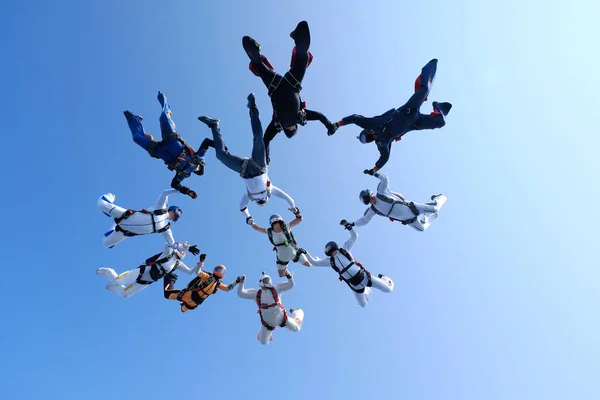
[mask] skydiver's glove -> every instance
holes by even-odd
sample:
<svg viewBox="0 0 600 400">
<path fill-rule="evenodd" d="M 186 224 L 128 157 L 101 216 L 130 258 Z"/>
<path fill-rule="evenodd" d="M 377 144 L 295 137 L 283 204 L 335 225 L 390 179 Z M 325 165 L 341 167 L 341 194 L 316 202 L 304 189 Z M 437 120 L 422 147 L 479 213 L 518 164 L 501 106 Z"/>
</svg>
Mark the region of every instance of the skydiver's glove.
<svg viewBox="0 0 600 400">
<path fill-rule="evenodd" d="M 196 245 L 195 245 L 188 247 L 188 251 L 194 255 L 198 255 L 200 252 Z"/>
<path fill-rule="evenodd" d="M 374 168 L 370 169 L 366 169 L 362 172 L 365 174 L 371 175 L 377 177 L 379 176 L 376 169 Z"/>
<path fill-rule="evenodd" d="M 302 215 L 298 208 L 297 207 L 293 207 L 288 209 L 289 210 L 296 216 L 296 218 L 302 219 Z"/>
<path fill-rule="evenodd" d="M 344 219 L 341 222 L 340 220 L 340 225 L 342 225 L 348 230 L 352 230 L 352 227 L 356 225 L 355 224 L 354 222 L 351 223 Z"/>
<path fill-rule="evenodd" d="M 330 136 L 331 136 L 336 132 L 339 127 L 340 126 L 338 122 L 331 124 L 329 128 L 328 129 L 327 135 Z"/>
<path fill-rule="evenodd" d="M 200 262 L 204 262 L 207 256 L 207 255 L 203 253 L 203 254 L 200 255 L 199 260 Z"/>
<path fill-rule="evenodd" d="M 288 271 L 287 270 L 285 275 L 287 279 L 291 279 L 292 278 L 292 274 Z"/>
<path fill-rule="evenodd" d="M 296 252 L 297 252 L 297 257 L 300 258 L 298 257 L 302 254 L 307 254 L 307 251 L 306 250 L 302 248 L 298 248 Z"/>
<path fill-rule="evenodd" d="M 235 282 L 237 283 L 235 284 L 242 282 L 245 278 L 245 276 L 243 275 L 241 276 L 239 276 L 237 277 Z"/>
<path fill-rule="evenodd" d="M 254 221 L 252 217 L 250 216 L 246 218 L 246 222 L 249 226 L 250 225 L 254 224 Z"/>
<path fill-rule="evenodd" d="M 196 199 L 197 197 L 197 193 L 195 191 L 191 190 L 189 190 L 188 194 L 192 199 Z"/>
</svg>

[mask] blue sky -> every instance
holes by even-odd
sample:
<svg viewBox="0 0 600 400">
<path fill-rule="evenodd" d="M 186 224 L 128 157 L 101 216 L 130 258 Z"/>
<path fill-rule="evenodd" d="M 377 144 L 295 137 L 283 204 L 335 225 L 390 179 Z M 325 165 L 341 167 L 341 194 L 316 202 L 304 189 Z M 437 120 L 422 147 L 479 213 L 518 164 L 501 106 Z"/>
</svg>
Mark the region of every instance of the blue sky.
<svg viewBox="0 0 600 400">
<path fill-rule="evenodd" d="M 0 391 L 6 398 L 99 399 L 118 397 L 157 399 L 190 395 L 259 398 L 267 391 L 286 399 L 375 398 L 438 399 L 598 399 L 599 283 L 597 254 L 599 142 L 595 122 L 600 116 L 596 102 L 600 84 L 595 71 L 599 58 L 596 45 L 598 5 L 594 2 L 491 2 L 305 1 L 293 6 L 283 2 L 175 2 L 109 0 L 101 2 L 15 2 L 5 4 L 0 39 L 5 56 L 0 67 L 4 80 L 0 111 L 5 122 L 2 183 L 5 202 L 3 309 L 0 374 Z M 121 271 L 133 268 L 162 248 L 161 236 L 133 238 L 108 251 L 100 243 L 111 222 L 96 209 L 96 199 L 105 192 L 116 193 L 118 204 L 133 208 L 149 207 L 170 182 L 172 173 L 132 142 L 122 110 L 129 109 L 144 116 L 147 131 L 158 134 L 158 89 L 168 95 L 180 133 L 195 146 L 211 132 L 195 119 L 199 115 L 218 116 L 228 148 L 240 155 L 250 155 L 251 133 L 245 98 L 255 91 L 265 128 L 272 112 L 264 85 L 249 72 L 240 37 L 255 36 L 278 71 L 287 69 L 293 44 L 288 34 L 304 18 L 310 22 L 314 60 L 304 79 L 303 100 L 335 121 L 351 113 L 375 115 L 406 102 L 420 68 L 431 58 L 439 58 L 438 74 L 429 100 L 450 101 L 454 106 L 443 130 L 412 132 L 393 147 L 391 159 L 384 169 L 393 189 L 421 202 L 442 191 L 449 197 L 439 218 L 425 234 L 377 218 L 361 230 L 354 254 L 374 273 L 384 272 L 397 283 L 393 294 L 374 293 L 368 307 L 362 310 L 332 270 L 294 266 L 297 286 L 283 297 L 285 306 L 305 309 L 305 324 L 299 334 L 277 329 L 273 343 L 262 347 L 255 338 L 260 326 L 254 303 L 220 292 L 192 313 L 180 314 L 177 303 L 165 301 L 159 284 L 126 301 L 108 292 L 94 270 L 103 264 Z M 306 219 L 294 230 L 300 245 L 319 257 L 327 240 L 346 241 L 347 233 L 337 224 L 341 218 L 356 219 L 364 211 L 357 192 L 378 182 L 361 173 L 378 159 L 375 147 L 358 143 L 356 127 L 343 127 L 331 138 L 317 122 L 305 127 L 291 140 L 278 136 L 272 144 L 270 180 L 294 197 Z M 207 268 L 223 262 L 228 268 L 227 282 L 244 273 L 254 288 L 262 270 L 277 275 L 269 240 L 245 225 L 238 206 L 244 183 L 208 153 L 206 175 L 185 182 L 200 194 L 196 201 L 180 195 L 170 201 L 184 208 L 184 217 L 173 227 L 176 239 L 196 244 L 208 254 Z M 293 217 L 277 198 L 264 209 L 250 210 L 263 227 L 273 211 Z"/>
</svg>

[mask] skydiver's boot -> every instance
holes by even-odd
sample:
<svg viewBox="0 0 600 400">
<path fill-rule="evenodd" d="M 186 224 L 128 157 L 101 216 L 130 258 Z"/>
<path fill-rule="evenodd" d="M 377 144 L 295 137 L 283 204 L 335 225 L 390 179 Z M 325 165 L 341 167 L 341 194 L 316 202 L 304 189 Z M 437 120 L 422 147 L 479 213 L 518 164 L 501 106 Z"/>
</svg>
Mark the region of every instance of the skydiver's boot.
<svg viewBox="0 0 600 400">
<path fill-rule="evenodd" d="M 243 47 L 251 61 L 254 62 L 261 62 L 261 56 L 260 51 L 262 46 L 258 42 L 252 38 L 248 36 L 243 36 L 242 41 Z"/>
<path fill-rule="evenodd" d="M 389 287 L 393 288 L 394 287 L 394 283 L 390 278 L 385 275 L 380 273 L 379 275 L 378 273 L 378 277 L 386 283 Z"/>
<path fill-rule="evenodd" d="M 204 123 L 210 128 L 215 128 L 219 126 L 220 120 L 204 116 L 200 116 L 199 118 L 198 116 L 198 120 Z"/>
<path fill-rule="evenodd" d="M 96 270 L 96 273 L 100 276 L 111 281 L 114 281 L 118 276 L 115 271 L 111 268 L 101 267 Z"/>
<path fill-rule="evenodd" d="M 256 103 L 255 101 L 255 97 L 254 93 L 250 93 L 247 97 L 248 102 L 247 103 L 247 107 L 250 109 L 257 109 Z"/>
<path fill-rule="evenodd" d="M 447 102 L 440 103 L 436 102 L 433 102 L 432 104 L 434 111 L 434 113 L 439 113 L 445 117 L 448 114 L 452 107 L 452 104 Z"/>
<path fill-rule="evenodd" d="M 136 118 L 140 121 L 144 120 L 143 119 L 143 117 L 139 115 L 137 115 L 128 110 L 126 110 L 123 112 L 125 117 L 129 120 L 129 118 Z"/>
<path fill-rule="evenodd" d="M 295 29 L 295 30 L 290 33 L 290 37 L 297 43 L 298 40 L 307 40 L 309 44 L 310 42 L 310 32 L 309 27 L 307 21 L 300 21 Z"/>
<path fill-rule="evenodd" d="M 173 114 L 167 101 L 166 97 L 162 92 L 158 91 L 158 93 L 157 98 L 163 109 L 167 114 L 167 115 L 172 116 Z"/>
</svg>

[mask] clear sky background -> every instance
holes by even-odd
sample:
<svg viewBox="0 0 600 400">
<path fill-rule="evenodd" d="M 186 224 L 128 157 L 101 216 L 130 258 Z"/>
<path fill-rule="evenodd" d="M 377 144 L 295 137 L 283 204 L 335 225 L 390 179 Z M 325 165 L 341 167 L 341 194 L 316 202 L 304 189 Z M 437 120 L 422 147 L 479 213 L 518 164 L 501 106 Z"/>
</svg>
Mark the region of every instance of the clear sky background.
<svg viewBox="0 0 600 400">
<path fill-rule="evenodd" d="M 4 1 L 0 29 L 2 88 L 0 111 L 3 120 L 2 187 L 4 212 L 0 382 L 0 394 L 6 399 L 224 398 L 277 396 L 286 399 L 600 399 L 598 230 L 599 108 L 597 1 L 517 1 L 303 1 L 292 5 L 283 1 L 59 1 Z M 306 317 L 301 333 L 276 329 L 274 342 L 262 347 L 255 338 L 260 326 L 255 304 L 230 293 L 218 293 L 193 312 L 182 314 L 177 303 L 164 300 L 159 283 L 126 301 L 106 291 L 95 271 L 102 264 L 124 272 L 162 249 L 161 235 L 132 238 L 109 250 L 100 244 L 111 223 L 96 207 L 96 199 L 105 192 L 116 193 L 118 205 L 136 209 L 151 206 L 173 177 L 164 165 L 133 143 L 122 110 L 129 109 L 144 116 L 147 131 L 159 134 L 157 90 L 167 93 L 179 131 L 195 147 L 211 132 L 197 119 L 198 115 L 218 116 L 228 148 L 240 155 L 251 154 L 251 133 L 245 96 L 255 91 L 264 128 L 270 120 L 271 108 L 263 83 L 250 73 L 240 37 L 255 36 L 278 71 L 287 70 L 293 45 L 288 33 L 303 19 L 310 22 L 314 60 L 304 79 L 303 100 L 335 121 L 353 112 L 371 116 L 402 105 L 412 93 L 414 80 L 427 60 L 439 58 L 437 81 L 422 112 L 430 112 L 432 100 L 452 102 L 454 106 L 442 130 L 412 132 L 393 146 L 391 159 L 384 169 L 394 190 L 415 201 L 426 202 L 431 194 L 444 192 L 449 198 L 437 221 L 424 234 L 377 217 L 362 229 L 354 254 L 372 273 L 387 273 L 396 283 L 393 294 L 374 293 L 367 309 L 359 308 L 351 292 L 330 269 L 293 266 L 298 286 L 282 297 L 285 306 L 305 309 Z M 271 181 L 293 196 L 306 219 L 294 230 L 301 246 L 322 258 L 326 241 L 348 239 L 338 220 L 359 218 L 365 209 L 357 197 L 361 188 L 375 188 L 378 179 L 361 174 L 377 160 L 376 146 L 359 144 L 357 126 L 343 127 L 331 138 L 319 123 L 310 123 L 291 140 L 279 135 L 272 143 Z M 208 153 L 206 175 L 185 181 L 200 194 L 196 201 L 181 195 L 170 199 L 185 211 L 173 228 L 176 240 L 197 244 L 207 255 L 207 270 L 222 262 L 229 268 L 226 283 L 245 273 L 249 287 L 256 287 L 261 270 L 277 275 L 269 240 L 246 225 L 237 205 L 245 187 L 239 177 Z M 265 209 L 250 206 L 258 223 L 264 226 L 275 211 L 292 220 L 286 204 L 274 198 Z M 180 287 L 190 278 L 180 273 Z"/>
</svg>

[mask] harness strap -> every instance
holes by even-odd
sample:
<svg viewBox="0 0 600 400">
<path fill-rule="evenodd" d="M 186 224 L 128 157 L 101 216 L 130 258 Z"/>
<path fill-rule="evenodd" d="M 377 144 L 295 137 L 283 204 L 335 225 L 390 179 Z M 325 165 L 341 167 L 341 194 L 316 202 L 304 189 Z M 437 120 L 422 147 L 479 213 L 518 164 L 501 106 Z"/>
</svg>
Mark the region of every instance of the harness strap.
<svg viewBox="0 0 600 400">
<path fill-rule="evenodd" d="M 269 304 L 265 304 L 263 305 L 260 301 L 261 294 L 263 289 L 259 289 L 257 292 L 256 300 L 258 307 L 258 312 L 260 316 L 261 322 L 264 327 L 270 331 L 274 330 L 275 328 L 274 326 L 270 326 L 263 318 L 261 310 L 270 308 L 278 306 L 283 310 L 284 315 L 282 321 L 279 325 L 281 327 L 285 327 L 288 319 L 287 311 L 280 301 L 277 291 L 273 287 L 265 288 L 270 290 L 273 297 L 275 303 Z"/>
<path fill-rule="evenodd" d="M 260 174 L 252 177 L 254 177 L 259 176 L 263 174 L 267 173 L 268 169 L 265 167 L 260 166 L 254 159 L 250 158 L 244 158 L 244 159 L 243 163 L 241 167 L 240 176 L 243 178 L 248 179 L 248 178 L 245 173 L 249 162 L 259 169 Z"/>
</svg>

